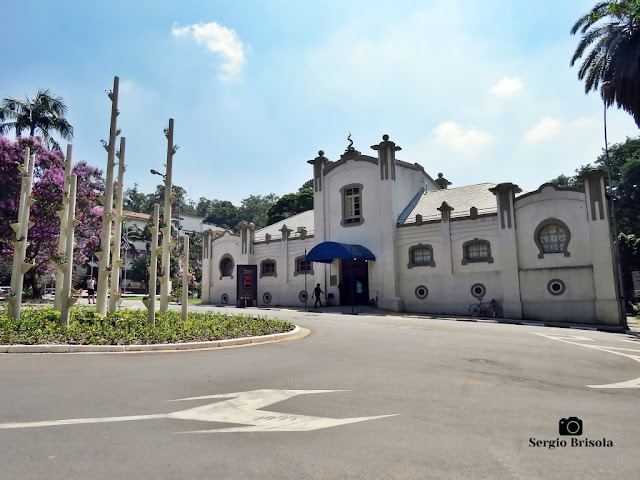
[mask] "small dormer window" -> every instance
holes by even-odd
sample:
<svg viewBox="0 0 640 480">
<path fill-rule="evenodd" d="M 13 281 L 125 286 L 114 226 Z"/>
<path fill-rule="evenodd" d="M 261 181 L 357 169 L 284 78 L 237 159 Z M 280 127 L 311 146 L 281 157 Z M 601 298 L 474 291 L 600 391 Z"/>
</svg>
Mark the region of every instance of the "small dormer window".
<svg viewBox="0 0 640 480">
<path fill-rule="evenodd" d="M 364 221 L 362 214 L 362 185 L 358 184 L 355 184 L 346 186 L 341 189 L 342 197 L 342 219 L 341 226 L 352 226 L 361 225 Z"/>
</svg>

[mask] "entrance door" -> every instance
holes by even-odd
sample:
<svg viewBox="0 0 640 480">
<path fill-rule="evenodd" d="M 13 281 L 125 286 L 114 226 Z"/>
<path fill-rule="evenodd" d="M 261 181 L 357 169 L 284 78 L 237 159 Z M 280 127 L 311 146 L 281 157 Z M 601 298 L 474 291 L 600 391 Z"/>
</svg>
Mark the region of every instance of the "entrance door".
<svg viewBox="0 0 640 480">
<path fill-rule="evenodd" d="M 369 305 L 368 275 L 368 263 L 364 260 L 342 259 L 341 262 L 340 302 L 340 306 L 348 306 L 352 305 L 352 297 L 354 305 Z"/>
</svg>

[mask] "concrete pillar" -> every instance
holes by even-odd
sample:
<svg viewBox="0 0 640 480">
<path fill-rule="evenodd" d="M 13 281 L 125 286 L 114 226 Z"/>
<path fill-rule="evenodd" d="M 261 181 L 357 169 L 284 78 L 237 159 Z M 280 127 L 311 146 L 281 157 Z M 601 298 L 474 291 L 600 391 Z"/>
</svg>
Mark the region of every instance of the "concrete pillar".
<svg viewBox="0 0 640 480">
<path fill-rule="evenodd" d="M 395 152 L 402 149 L 389 139 L 389 135 L 384 134 L 381 144 L 371 146 L 372 149 L 378 152 L 378 160 L 380 175 L 380 186 L 376 204 L 379 211 L 371 213 L 378 214 L 382 219 L 386 219 L 387 223 L 382 225 L 381 232 L 380 249 L 376 254 L 376 267 L 378 278 L 378 283 L 381 287 L 381 297 L 378 302 L 379 308 L 395 311 L 403 311 L 403 301 L 398 292 L 398 270 L 396 261 L 397 241 L 397 197 L 395 177 Z"/>
<path fill-rule="evenodd" d="M 519 266 L 518 260 L 514 202 L 516 193 L 522 191 L 517 185 L 510 183 L 502 183 L 489 190 L 496 196 L 498 216 L 498 242 L 497 249 L 500 253 L 500 263 L 502 267 L 500 277 L 501 289 L 503 293 L 502 309 L 506 318 L 522 318 L 522 305 L 520 293 Z"/>
<path fill-rule="evenodd" d="M 324 155 L 324 151 L 320 150 L 317 158 L 306 161 L 313 166 L 314 194 L 314 236 L 317 243 L 321 243 L 325 241 L 327 236 L 325 216 L 325 199 L 326 191 L 324 183 L 324 168 L 331 163 Z"/>
<path fill-rule="evenodd" d="M 182 257 L 183 270 L 182 283 L 182 299 L 181 312 L 182 320 L 186 322 L 188 319 L 188 302 L 189 298 L 188 294 L 189 274 L 189 236 L 185 234 L 183 238 L 184 240 L 184 251 Z"/>
<path fill-rule="evenodd" d="M 165 226 L 162 230 L 163 235 L 162 246 L 162 275 L 160 278 L 160 311 L 165 312 L 168 310 L 169 298 L 171 290 L 170 267 L 170 252 L 171 220 L 172 204 L 175 199 L 172 190 L 172 159 L 178 148 L 173 144 L 174 120 L 170 118 L 168 127 L 165 131 L 165 135 L 167 139 L 167 148 L 166 173 L 164 178 L 165 190 L 165 197 L 163 219 Z"/>
<path fill-rule="evenodd" d="M 607 200 L 604 179 L 607 175 L 599 170 L 592 170 L 587 172 L 580 177 L 585 183 L 585 197 L 589 232 L 591 260 L 593 267 L 595 299 L 595 313 L 598 323 L 617 326 L 624 326 L 621 304 L 621 294 L 618 282 L 616 255 L 610 220 L 611 214 Z"/>
<path fill-rule="evenodd" d="M 122 226 L 124 218 L 123 209 L 124 173 L 126 169 L 125 162 L 125 147 L 126 141 L 125 137 L 121 137 L 120 142 L 120 149 L 116 154 L 119 160 L 118 171 L 118 179 L 116 185 L 116 202 L 115 221 L 112 250 L 111 290 L 109 302 L 109 313 L 116 312 L 118 303 L 121 297 L 120 288 L 120 269 L 123 262 L 121 258 L 122 230 Z"/>
<path fill-rule="evenodd" d="M 33 180 L 33 176 L 35 160 L 35 156 L 30 154 L 30 150 L 27 146 L 25 150 L 25 156 L 24 165 L 17 167 L 21 173 L 21 189 L 19 206 L 18 221 L 10 225 L 16 234 L 16 241 L 12 242 L 14 249 L 11 283 L 11 291 L 14 295 L 6 298 L 9 305 L 9 317 L 19 319 L 21 309 L 24 274 L 32 268 L 33 264 L 25 263 L 26 255 L 26 250 L 29 244 L 27 240 L 28 230 L 34 224 L 29 220 L 30 210 L 30 206 L 35 202 L 30 196 Z"/>
<path fill-rule="evenodd" d="M 111 247 L 111 235 L 113 215 L 113 192 L 115 157 L 115 140 L 120 131 L 117 129 L 118 103 L 119 78 L 115 76 L 113 90 L 107 94 L 112 102 L 109 143 L 102 143 L 108 154 L 105 183 L 105 192 L 103 202 L 103 215 L 100 253 L 96 252 L 96 255 L 99 259 L 98 281 L 96 299 L 96 309 L 99 314 L 106 315 L 107 311 L 107 304 L 109 272 L 111 261 L 110 255 Z"/>
<path fill-rule="evenodd" d="M 68 216 L 70 196 L 70 179 L 72 168 L 72 145 L 67 144 L 67 153 L 65 161 L 65 172 L 62 195 L 62 209 L 56 212 L 60 219 L 60 224 L 58 246 L 58 254 L 63 254 L 66 249 L 66 225 L 68 221 Z M 62 290 L 65 276 L 69 270 L 68 266 L 71 262 L 68 257 L 66 263 L 57 262 L 56 267 L 54 309 L 61 312 L 62 300 Z"/>
<path fill-rule="evenodd" d="M 68 268 L 67 273 L 64 277 L 64 281 L 61 294 L 62 297 L 60 315 L 60 322 L 69 325 L 70 321 L 70 308 L 78 299 L 71 296 L 72 276 L 74 240 L 74 231 L 76 226 L 81 223 L 75 218 L 77 183 L 77 175 L 72 174 L 70 184 L 70 198 L 65 238 L 66 244 L 65 253 L 67 258 L 71 260 L 68 264 Z"/>
<path fill-rule="evenodd" d="M 159 204 L 154 204 L 153 219 L 153 225 L 150 229 L 152 233 L 151 251 L 149 267 L 149 302 L 147 306 L 148 310 L 148 322 L 155 325 L 156 288 L 157 278 L 158 243 L 159 221 Z"/>
</svg>

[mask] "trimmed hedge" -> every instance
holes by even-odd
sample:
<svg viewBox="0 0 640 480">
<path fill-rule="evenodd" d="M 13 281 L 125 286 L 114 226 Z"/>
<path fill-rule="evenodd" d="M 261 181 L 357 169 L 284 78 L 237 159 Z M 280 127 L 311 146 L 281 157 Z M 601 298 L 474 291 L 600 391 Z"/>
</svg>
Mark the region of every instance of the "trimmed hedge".
<svg viewBox="0 0 640 480">
<path fill-rule="evenodd" d="M 189 313 L 188 320 L 183 322 L 179 312 L 156 313 L 156 326 L 147 324 L 147 310 L 121 310 L 103 317 L 90 307 L 73 307 L 70 314 L 71 320 L 69 326 L 58 323 L 59 313 L 50 307 L 38 308 L 22 308 L 20 320 L 9 318 L 6 309 L 0 312 L 0 344 L 25 344 L 128 345 L 209 341 L 288 332 L 296 328 L 291 322 L 259 316 L 235 315 L 209 312 L 205 313 Z"/>
</svg>

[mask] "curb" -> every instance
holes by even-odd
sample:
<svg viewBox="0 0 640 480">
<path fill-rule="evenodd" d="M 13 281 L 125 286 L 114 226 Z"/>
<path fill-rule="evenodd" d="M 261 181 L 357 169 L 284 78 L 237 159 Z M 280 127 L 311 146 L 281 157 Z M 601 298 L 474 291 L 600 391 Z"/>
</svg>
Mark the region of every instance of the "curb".
<svg viewBox="0 0 640 480">
<path fill-rule="evenodd" d="M 283 333 L 260 336 L 201 342 L 191 342 L 167 344 L 137 345 L 55 345 L 51 344 L 29 345 L 0 345 L 0 353 L 104 353 L 127 352 L 148 352 L 171 351 L 204 350 L 253 344 L 266 343 L 295 339 L 303 333 L 301 328 L 297 324 L 292 331 Z"/>
<path fill-rule="evenodd" d="M 600 331 L 611 333 L 618 333 L 636 335 L 640 335 L 640 333 L 626 329 L 620 326 L 595 325 L 579 324 L 558 323 L 554 322 L 545 322 L 521 320 L 514 320 L 501 318 L 497 319 L 491 318 L 451 317 L 429 317 L 417 315 L 408 315 L 404 318 L 437 319 L 461 322 L 482 323 L 488 323 L 505 324 L 529 326 L 547 327 L 556 328 L 565 328 L 577 330 Z"/>
</svg>

